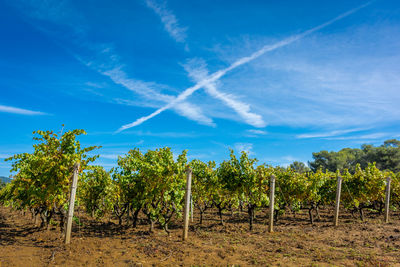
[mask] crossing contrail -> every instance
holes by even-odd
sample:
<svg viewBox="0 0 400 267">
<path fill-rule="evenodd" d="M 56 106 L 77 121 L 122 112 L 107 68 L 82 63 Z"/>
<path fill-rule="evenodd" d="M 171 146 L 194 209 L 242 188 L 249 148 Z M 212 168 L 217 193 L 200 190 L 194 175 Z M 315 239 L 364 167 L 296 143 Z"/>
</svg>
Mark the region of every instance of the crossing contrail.
<svg viewBox="0 0 400 267">
<path fill-rule="evenodd" d="M 170 102 L 164 106 L 158 109 L 152 113 L 146 116 L 140 118 L 133 122 L 129 124 L 124 125 L 117 130 L 117 133 L 130 128 L 137 126 L 150 119 L 158 115 L 166 110 L 174 107 L 178 103 L 184 100 L 198 90 L 202 88 L 207 86 L 208 84 L 212 84 L 218 80 L 230 71 L 242 65 L 250 62 L 266 53 L 288 45 L 307 36 L 332 24 L 350 15 L 371 4 L 374 1 L 370 1 L 365 4 L 350 10 L 320 25 L 310 29 L 301 33 L 284 39 L 274 44 L 270 45 L 266 45 L 261 48 L 253 53 L 249 56 L 244 57 L 237 60 L 228 67 L 218 71 L 211 74 L 209 76 L 198 82 L 193 86 L 186 89 Z"/>
</svg>

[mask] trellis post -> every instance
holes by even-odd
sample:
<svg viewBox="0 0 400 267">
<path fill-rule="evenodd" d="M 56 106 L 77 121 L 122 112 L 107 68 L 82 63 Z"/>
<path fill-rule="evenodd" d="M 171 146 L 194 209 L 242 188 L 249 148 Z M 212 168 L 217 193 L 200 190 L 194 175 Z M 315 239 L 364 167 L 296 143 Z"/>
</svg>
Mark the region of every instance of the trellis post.
<svg viewBox="0 0 400 267">
<path fill-rule="evenodd" d="M 194 217 L 193 210 L 194 210 L 193 207 L 194 209 L 193 204 L 193 198 L 191 193 L 190 198 L 190 215 L 191 223 L 195 222 L 194 221 Z"/>
<path fill-rule="evenodd" d="M 390 199 L 390 190 L 391 178 L 389 177 L 387 177 L 386 184 L 386 189 L 385 206 L 385 212 L 384 217 L 385 223 L 388 223 L 389 221 L 389 217 Z"/>
<path fill-rule="evenodd" d="M 71 235 L 72 223 L 74 208 L 75 199 L 77 186 L 79 167 L 80 169 L 80 165 L 79 163 L 75 163 L 74 167 L 72 184 L 71 189 L 69 205 L 68 212 L 67 223 L 65 235 L 65 244 L 69 244 L 70 242 Z"/>
<path fill-rule="evenodd" d="M 184 216 L 184 225 L 182 238 L 184 242 L 187 239 L 188 235 L 189 218 L 190 208 L 191 189 L 192 171 L 189 167 L 186 172 L 187 176 L 186 188 L 185 197 Z"/>
<path fill-rule="evenodd" d="M 342 177 L 339 175 L 337 179 L 337 183 L 336 198 L 335 208 L 334 221 L 334 226 L 338 226 L 339 213 L 340 201 L 341 191 L 342 181 Z"/>
<path fill-rule="evenodd" d="M 270 233 L 273 232 L 274 211 L 274 204 L 275 186 L 275 176 L 273 175 L 271 175 L 270 180 L 270 189 L 269 200 L 270 198 L 269 209 L 270 212 L 269 217 L 269 226 L 268 230 Z"/>
</svg>

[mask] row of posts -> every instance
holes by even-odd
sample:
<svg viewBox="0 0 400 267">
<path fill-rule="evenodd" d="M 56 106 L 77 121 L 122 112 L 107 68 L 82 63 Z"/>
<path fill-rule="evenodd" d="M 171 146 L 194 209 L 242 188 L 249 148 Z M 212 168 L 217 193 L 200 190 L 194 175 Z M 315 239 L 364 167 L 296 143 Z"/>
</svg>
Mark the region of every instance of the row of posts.
<svg viewBox="0 0 400 267">
<path fill-rule="evenodd" d="M 185 194 L 184 217 L 184 225 L 182 239 L 186 240 L 188 236 L 189 216 L 191 216 L 191 220 L 193 223 L 193 202 L 191 196 L 192 170 L 188 167 L 186 174 L 187 174 L 187 178 Z M 80 165 L 78 163 L 74 165 L 73 179 L 71 189 L 70 200 L 68 212 L 65 241 L 66 245 L 70 243 L 71 232 L 75 198 L 77 185 L 78 175 Z M 275 183 L 276 179 L 274 175 L 271 175 L 270 180 L 270 188 L 269 197 L 270 201 L 269 206 L 269 220 L 268 231 L 273 233 L 274 211 Z M 342 181 L 342 177 L 338 175 L 337 182 L 337 186 L 335 207 L 334 220 L 334 226 L 338 226 L 340 201 Z M 385 223 L 389 223 L 389 214 L 390 192 L 390 188 L 391 178 L 387 177 L 386 187 L 385 208 L 384 219 Z"/>
<path fill-rule="evenodd" d="M 187 169 L 187 180 L 185 196 L 184 222 L 183 235 L 183 240 L 186 240 L 188 236 L 189 216 L 189 212 L 193 216 L 193 210 L 191 197 L 191 187 L 192 173 L 191 169 Z M 269 213 L 268 232 L 273 232 L 274 214 L 274 207 L 275 187 L 275 183 L 276 177 L 273 175 L 271 175 L 270 180 L 270 188 L 269 197 L 270 201 L 269 206 Z M 334 226 L 338 226 L 340 201 L 342 182 L 342 177 L 338 175 L 337 182 L 336 198 L 335 207 L 334 220 L 333 222 Z M 389 212 L 390 194 L 390 190 L 391 178 L 387 177 L 386 183 L 385 198 L 385 208 L 384 219 L 385 223 L 389 223 Z M 192 221 L 193 223 L 193 218 L 192 216 Z"/>
</svg>

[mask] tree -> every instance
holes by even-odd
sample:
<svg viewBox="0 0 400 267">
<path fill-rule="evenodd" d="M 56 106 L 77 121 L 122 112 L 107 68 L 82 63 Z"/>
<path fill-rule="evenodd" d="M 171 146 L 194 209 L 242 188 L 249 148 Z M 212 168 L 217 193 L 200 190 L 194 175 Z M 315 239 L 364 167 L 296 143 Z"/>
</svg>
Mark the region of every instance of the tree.
<svg viewBox="0 0 400 267">
<path fill-rule="evenodd" d="M 98 156 L 93 156 L 89 157 L 87 153 L 99 147 L 93 146 L 85 148 L 81 148 L 80 142 L 76 140 L 76 137 L 87 133 L 83 130 L 71 130 L 64 133 L 57 134 L 52 131 L 34 131 L 35 136 L 33 139 L 38 142 L 34 146 L 34 153 L 25 153 L 15 155 L 5 160 L 12 161 L 12 171 L 17 172 L 12 182 L 12 188 L 11 197 L 20 209 L 30 208 L 34 214 L 40 214 L 42 221 L 42 226 L 47 226 L 54 214 L 60 215 L 60 226 L 63 226 L 69 192 L 74 164 L 79 162 L 81 167 L 79 171 L 81 172 L 86 169 L 89 163 L 94 161 Z"/>
<path fill-rule="evenodd" d="M 268 202 L 267 191 L 269 180 L 268 171 L 268 167 L 264 166 L 260 166 L 256 168 L 257 159 L 253 158 L 249 158 L 248 154 L 243 150 L 239 159 L 236 158 L 232 149 L 230 155 L 230 160 L 222 162 L 218 169 L 218 176 L 222 187 L 229 192 L 230 198 L 230 203 L 237 206 L 239 202 L 246 203 L 247 205 L 249 217 L 249 227 L 252 231 L 255 215 L 255 209 Z"/>
<path fill-rule="evenodd" d="M 289 167 L 295 171 L 299 173 L 305 173 L 309 171 L 310 171 L 310 167 L 309 169 L 303 162 L 295 161 L 292 163 L 291 163 Z"/>
<path fill-rule="evenodd" d="M 346 169 L 351 173 L 355 173 L 357 163 L 363 169 L 367 168 L 367 165 L 375 162 L 377 167 L 381 170 L 389 170 L 395 172 L 400 172 L 400 141 L 395 139 L 385 140 L 383 145 L 377 147 L 365 144 L 359 149 L 345 148 L 337 152 L 333 151 L 329 152 L 325 150 L 313 153 L 313 161 L 309 162 L 311 170 L 315 172 L 319 169 L 323 171 L 328 170 L 332 172 L 341 171 Z"/>
<path fill-rule="evenodd" d="M 117 183 L 118 192 L 124 203 L 130 203 L 134 205 L 136 210 L 140 208 L 147 217 L 150 223 L 150 232 L 153 232 L 154 224 L 158 222 L 168 234 L 170 233 L 168 227 L 169 222 L 174 215 L 180 215 L 182 207 L 185 190 L 185 173 L 187 160 L 186 157 L 186 150 L 181 153 L 175 162 L 170 148 L 162 148 L 154 150 L 148 150 L 144 155 L 137 149 L 131 150 L 126 157 L 121 157 L 118 162 L 119 166 L 114 178 Z"/>
<path fill-rule="evenodd" d="M 118 167 L 113 171 L 114 189 L 115 190 L 114 197 L 114 212 L 119 220 L 120 225 L 122 222 L 122 217 L 125 212 L 133 211 L 133 227 L 136 227 L 139 213 L 145 205 L 145 200 L 146 194 L 144 194 L 146 187 L 146 179 L 142 176 L 144 175 L 142 167 L 145 159 L 143 155 L 138 148 L 130 150 L 125 156 L 118 158 Z"/>
<path fill-rule="evenodd" d="M 110 172 L 105 171 L 103 167 L 99 166 L 89 166 L 88 171 L 83 173 L 79 179 L 78 194 L 78 198 L 83 204 L 85 208 L 86 212 L 90 213 L 92 217 L 101 217 L 107 212 L 111 210 L 110 193 L 111 195 L 111 185 L 112 181 L 111 179 Z"/>
<path fill-rule="evenodd" d="M 365 155 L 364 166 L 362 164 L 361 167 L 363 168 L 367 167 L 368 163 L 376 163 L 377 168 L 381 170 L 389 170 L 395 172 L 400 172 L 400 148 L 398 145 L 400 141 L 393 139 L 392 140 L 388 140 L 384 142 L 384 144 L 378 147 L 375 147 L 371 145 L 363 145 L 362 149 Z"/>
<path fill-rule="evenodd" d="M 360 165 L 356 165 L 356 172 L 352 175 L 346 170 L 342 172 L 343 182 L 343 186 L 342 197 L 345 207 L 354 211 L 359 211 L 361 220 L 364 220 L 363 211 L 366 208 L 374 208 L 374 203 L 381 202 L 381 209 L 383 209 L 384 198 L 385 194 L 385 188 L 386 174 L 378 169 L 374 164 L 370 164 L 363 170 Z"/>
<path fill-rule="evenodd" d="M 0 190 L 7 185 L 6 184 L 6 183 L 2 181 L 0 181 Z"/>
<path fill-rule="evenodd" d="M 189 165 L 192 170 L 192 197 L 194 205 L 199 209 L 200 215 L 199 224 L 202 224 L 204 212 L 209 208 L 211 208 L 213 203 L 213 196 L 217 193 L 216 180 L 217 178 L 215 168 L 216 165 L 214 161 L 207 162 L 207 164 L 199 160 L 195 159 L 196 160 L 191 161 Z"/>
<path fill-rule="evenodd" d="M 323 171 L 327 170 L 333 172 L 337 170 L 342 170 L 347 169 L 354 173 L 356 163 L 363 163 L 363 154 L 364 154 L 362 150 L 358 149 L 345 148 L 337 152 L 332 151 L 330 152 L 326 151 L 322 151 L 313 153 L 313 157 L 314 161 L 310 162 L 309 163 L 311 170 L 315 172 L 319 169 Z"/>
</svg>

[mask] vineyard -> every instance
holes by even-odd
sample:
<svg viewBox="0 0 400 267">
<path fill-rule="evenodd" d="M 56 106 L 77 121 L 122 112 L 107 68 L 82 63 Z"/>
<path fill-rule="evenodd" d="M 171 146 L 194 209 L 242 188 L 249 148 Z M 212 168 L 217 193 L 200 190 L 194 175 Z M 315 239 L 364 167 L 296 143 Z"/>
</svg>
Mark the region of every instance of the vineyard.
<svg viewBox="0 0 400 267">
<path fill-rule="evenodd" d="M 394 216 L 400 208 L 400 173 L 379 170 L 373 162 L 363 169 L 358 164 L 353 171 L 346 170 L 333 172 L 320 170 L 300 172 L 291 168 L 275 167 L 260 163 L 245 152 L 236 155 L 232 149 L 229 158 L 218 165 L 214 162 L 203 162 L 197 159 L 188 162 L 186 150 L 175 158 L 169 147 L 149 150 L 144 153 L 137 148 L 131 150 L 125 155 L 118 158 L 117 167 L 107 171 L 100 166 L 92 165 L 98 156 L 92 154 L 101 147 L 94 146 L 83 149 L 76 137 L 86 132 L 82 130 L 74 130 L 59 134 L 49 131 L 35 131 L 34 152 L 15 155 L 7 160 L 12 161 L 12 170 L 16 173 L 11 183 L 6 184 L 0 191 L 0 204 L 7 208 L 7 212 L 18 211 L 25 214 L 31 214 L 32 224 L 48 230 L 56 228 L 63 232 L 65 228 L 74 166 L 79 162 L 79 179 L 75 204 L 74 224 L 71 247 L 79 240 L 74 240 L 77 227 L 85 229 L 85 223 L 115 222 L 115 227 L 109 227 L 111 233 L 117 229 L 133 231 L 137 229 L 150 235 L 159 235 L 162 230 L 168 238 L 175 239 L 181 235 L 182 217 L 185 204 L 185 193 L 188 169 L 192 174 L 190 206 L 193 227 L 189 229 L 189 242 L 192 235 L 198 235 L 197 231 L 202 227 L 219 229 L 228 229 L 239 234 L 247 233 L 268 236 L 274 234 L 267 232 L 267 218 L 274 218 L 273 224 L 278 226 L 279 231 L 285 231 L 283 225 L 287 223 L 288 218 L 295 218 L 298 224 L 311 226 L 323 224 L 332 231 L 336 229 L 333 224 L 334 206 L 337 201 L 338 180 L 341 181 L 340 211 L 339 218 L 358 220 L 361 225 L 370 218 L 382 222 L 385 206 L 387 183 L 390 179 L 390 205 L 386 207 Z M 273 203 L 271 203 L 271 178 L 275 181 Z M 394 249 L 399 250 L 400 246 L 397 242 Z M 397 216 L 390 219 L 394 221 L 400 220 Z M 243 228 L 244 219 L 247 224 L 247 229 Z M 236 222 L 240 227 L 233 226 Z"/>
</svg>

